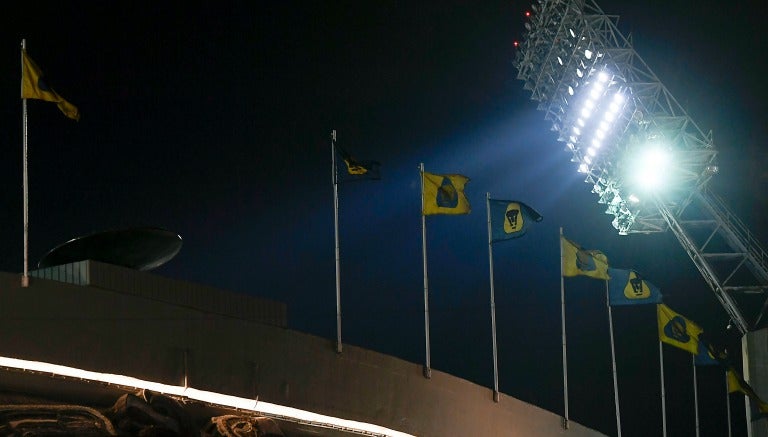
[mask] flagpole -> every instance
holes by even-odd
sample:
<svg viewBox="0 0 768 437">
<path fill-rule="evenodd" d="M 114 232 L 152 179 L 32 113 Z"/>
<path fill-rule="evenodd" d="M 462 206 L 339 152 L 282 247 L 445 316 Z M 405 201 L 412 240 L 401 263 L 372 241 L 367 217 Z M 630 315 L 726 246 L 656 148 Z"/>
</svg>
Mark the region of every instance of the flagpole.
<svg viewBox="0 0 768 437">
<path fill-rule="evenodd" d="M 341 317 L 340 282 L 340 248 L 339 244 L 338 191 L 338 184 L 336 156 L 335 144 L 336 140 L 336 130 L 334 129 L 331 134 L 332 164 L 332 180 L 333 190 L 334 212 L 334 226 L 335 258 L 335 271 L 336 293 L 336 326 L 337 330 L 336 353 L 342 353 L 341 323 Z"/>
<path fill-rule="evenodd" d="M 425 365 L 423 371 L 424 377 L 431 378 L 430 347 L 429 322 L 428 287 L 427 253 L 426 242 L 427 244 L 426 233 L 426 223 L 424 211 L 424 164 L 420 162 L 421 194 L 421 213 L 422 235 L 423 259 L 423 278 L 424 300 L 424 313 L 425 335 Z"/>
<path fill-rule="evenodd" d="M 564 280 L 563 271 L 564 256 L 563 249 L 563 228 L 560 226 L 560 237 L 559 241 L 560 251 L 560 261 L 561 273 L 560 277 L 561 293 L 561 323 L 562 345 L 563 377 L 564 399 L 564 409 L 563 428 L 568 429 L 569 427 L 568 391 L 567 376 L 566 329 L 565 306 Z"/>
<path fill-rule="evenodd" d="M 28 129 L 27 99 L 22 97 L 23 119 L 23 272 L 21 282 L 21 287 L 28 287 L 29 283 L 28 268 L 28 237 L 29 227 L 28 204 Z M 26 48 L 26 40 L 22 39 L 21 45 L 22 53 Z M 24 71 L 23 52 L 21 61 L 22 67 L 22 79 L 24 76 Z"/>
<path fill-rule="evenodd" d="M 747 339 L 746 335 L 741 337 L 742 361 L 742 368 L 743 378 L 745 382 L 749 383 L 749 377 L 750 379 L 749 370 L 749 359 L 748 352 Z M 750 396 L 745 396 L 745 411 L 747 431 L 747 437 L 753 437 L 752 422 L 750 400 Z"/>
<path fill-rule="evenodd" d="M 693 379 L 694 404 L 695 412 L 695 423 L 696 437 L 700 436 L 699 420 L 698 403 L 697 377 L 697 370 L 695 360 L 696 356 L 692 355 Z"/>
<path fill-rule="evenodd" d="M 487 191 L 486 196 L 488 235 L 489 268 L 490 280 L 490 301 L 491 311 L 492 333 L 493 366 L 494 378 L 494 385 L 493 398 L 494 402 L 499 402 L 498 366 L 497 346 L 496 325 L 495 297 L 494 288 L 493 254 L 492 249 L 492 230 L 490 210 L 490 193 Z"/>
<path fill-rule="evenodd" d="M 728 433 L 728 437 L 732 437 L 731 424 L 731 416 L 730 397 L 730 393 L 728 385 L 728 372 L 726 369 L 725 373 L 726 385 L 725 383 L 726 393 L 726 401 L 727 413 Z"/>
<path fill-rule="evenodd" d="M 661 393 L 662 415 L 663 437 L 667 436 L 666 410 L 665 392 L 664 377 L 663 352 L 662 341 L 660 339 L 659 344 L 660 372 L 661 384 Z"/>
<path fill-rule="evenodd" d="M 618 437 L 621 437 L 621 431 L 620 408 L 617 375 L 617 370 L 615 354 L 614 337 L 612 317 L 612 309 L 610 304 L 609 289 L 609 283 L 607 279 L 605 282 L 606 286 L 606 303 L 608 311 L 609 327 L 612 362 L 612 369 L 614 389 L 615 407 L 616 415 L 617 433 Z"/>
</svg>

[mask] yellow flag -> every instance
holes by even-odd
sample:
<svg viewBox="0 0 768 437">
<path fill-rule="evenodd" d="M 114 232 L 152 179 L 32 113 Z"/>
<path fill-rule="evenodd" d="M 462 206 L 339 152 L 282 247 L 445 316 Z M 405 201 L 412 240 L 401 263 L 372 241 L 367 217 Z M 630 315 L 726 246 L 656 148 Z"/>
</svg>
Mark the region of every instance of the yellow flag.
<svg viewBox="0 0 768 437">
<path fill-rule="evenodd" d="M 577 244 L 562 236 L 561 241 L 563 258 L 562 256 L 563 277 L 571 277 L 580 275 L 600 279 L 610 280 L 608 272 L 608 261 L 606 255 L 597 250 L 584 250 Z"/>
<path fill-rule="evenodd" d="M 727 374 L 727 383 L 728 393 L 732 393 L 739 392 L 745 393 L 745 391 L 741 384 L 740 379 L 736 374 L 733 369 L 728 369 Z"/>
<path fill-rule="evenodd" d="M 42 72 L 32 59 L 28 57 L 25 50 L 22 50 L 22 64 L 23 62 L 22 76 L 21 99 L 36 99 L 56 103 L 60 110 L 69 118 L 76 120 L 80 120 L 80 114 L 78 108 L 63 98 L 45 83 Z"/>
<path fill-rule="evenodd" d="M 470 213 L 470 204 L 464 193 L 464 186 L 469 182 L 469 178 L 465 176 L 457 174 L 442 175 L 423 172 L 422 176 L 424 205 L 423 206 L 423 215 L 445 214 L 453 215 L 466 214 Z"/>
<path fill-rule="evenodd" d="M 701 327 L 674 311 L 664 304 L 657 304 L 658 331 L 660 340 L 664 342 L 687 351 L 695 355 L 698 353 L 698 343 L 699 335 L 704 331 Z"/>
</svg>

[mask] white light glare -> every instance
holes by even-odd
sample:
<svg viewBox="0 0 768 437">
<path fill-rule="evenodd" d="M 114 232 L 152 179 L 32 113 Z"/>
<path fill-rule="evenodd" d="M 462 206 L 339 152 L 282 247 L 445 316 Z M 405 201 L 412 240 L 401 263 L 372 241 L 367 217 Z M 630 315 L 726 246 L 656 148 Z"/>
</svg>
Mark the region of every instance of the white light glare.
<svg viewBox="0 0 768 437">
<path fill-rule="evenodd" d="M 581 112 L 581 116 L 584 118 L 589 118 L 591 114 L 591 110 L 588 108 L 583 108 Z"/>
<path fill-rule="evenodd" d="M 582 78 L 583 76 L 583 72 L 582 70 L 577 68 L 576 73 L 579 78 Z"/>
<path fill-rule="evenodd" d="M 591 59 L 593 54 L 593 52 L 588 49 L 584 52 L 586 59 Z"/>
<path fill-rule="evenodd" d="M 589 99 L 586 102 L 585 100 L 584 106 L 589 109 L 593 109 L 595 105 L 593 100 Z"/>
<path fill-rule="evenodd" d="M 591 98 L 596 99 L 600 96 L 602 90 L 594 89 L 590 91 L 590 96 Z"/>
<path fill-rule="evenodd" d="M 638 203 L 640 200 L 636 195 L 632 194 L 630 194 L 628 198 L 629 201 L 633 203 Z"/>
<path fill-rule="evenodd" d="M 671 159 L 669 152 L 660 147 L 652 147 L 640 155 L 637 164 L 634 169 L 635 181 L 642 188 L 651 190 L 661 188 L 668 170 Z"/>
<path fill-rule="evenodd" d="M 604 71 L 600 71 L 598 75 L 598 80 L 601 82 L 606 82 L 609 78 L 608 74 L 605 72 Z"/>
<path fill-rule="evenodd" d="M 578 171 L 581 173 L 587 173 L 588 169 L 588 168 L 587 164 L 581 163 L 578 169 Z"/>
<path fill-rule="evenodd" d="M 575 38 L 576 36 L 576 35 L 573 29 L 569 28 L 569 32 L 571 36 L 571 37 Z"/>
<path fill-rule="evenodd" d="M 592 146 L 596 148 L 600 148 L 602 144 L 601 143 L 599 140 L 595 139 L 593 139 L 592 142 Z"/>
<path fill-rule="evenodd" d="M 585 123 L 583 119 L 579 118 L 577 119 L 577 123 L 580 127 L 584 127 L 585 125 Z"/>
<path fill-rule="evenodd" d="M 574 95 L 574 89 L 570 86 L 568 86 L 568 94 L 572 96 Z"/>
<path fill-rule="evenodd" d="M 596 155 L 596 151 L 595 148 L 591 147 L 589 148 L 588 148 L 587 152 L 590 156 L 594 156 Z"/>
<path fill-rule="evenodd" d="M 614 101 L 620 104 L 621 102 L 622 104 L 624 100 L 624 96 L 620 93 L 616 93 L 613 98 Z"/>
<path fill-rule="evenodd" d="M 592 162 L 592 160 L 590 156 L 585 156 L 584 158 L 584 162 L 587 164 L 591 164 Z"/>
<path fill-rule="evenodd" d="M 258 400 L 244 398 L 186 387 L 170 385 L 152 381 L 143 380 L 123 375 L 101 373 L 97 372 L 43 362 L 24 360 L 0 356 L 0 367 L 15 369 L 91 381 L 149 390 L 173 396 L 196 400 L 222 406 L 246 410 L 266 415 L 279 416 L 295 419 L 300 423 L 305 423 L 326 428 L 338 428 L 357 434 L 409 437 L 413 435 L 369 423 L 345 419 Z"/>
<path fill-rule="evenodd" d="M 579 127 L 574 126 L 573 129 L 573 133 L 576 135 L 580 135 L 581 133 L 580 129 L 579 128 Z"/>
<path fill-rule="evenodd" d="M 557 60 L 560 65 L 563 65 L 563 60 L 558 56 L 557 55 Z"/>
</svg>

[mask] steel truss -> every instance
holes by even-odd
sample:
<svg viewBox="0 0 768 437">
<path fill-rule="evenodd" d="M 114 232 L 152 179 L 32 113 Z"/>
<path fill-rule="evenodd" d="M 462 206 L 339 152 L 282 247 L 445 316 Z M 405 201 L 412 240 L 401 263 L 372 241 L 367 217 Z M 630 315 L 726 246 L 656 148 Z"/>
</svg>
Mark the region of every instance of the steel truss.
<svg viewBox="0 0 768 437">
<path fill-rule="evenodd" d="M 607 205 L 606 213 L 614 215 L 613 224 L 620 234 L 662 232 L 671 229 L 738 328 L 744 333 L 766 323 L 765 313 L 768 308 L 768 256 L 746 227 L 706 185 L 717 171 L 715 150 L 711 134 L 702 131 L 632 47 L 631 41 L 618 30 L 618 16 L 607 15 L 592 0 L 537 0 L 515 59 L 518 76 L 552 127 L 586 177 L 600 203 Z M 668 184 L 673 188 L 662 196 L 639 192 L 632 181 L 633 157 L 648 146 L 649 141 L 662 145 L 674 156 L 674 167 L 669 170 Z M 621 94 L 622 105 L 609 133 L 601 131 L 599 137 L 601 147 L 597 154 L 586 132 L 592 122 L 584 117 L 609 107 L 606 98 L 610 93 Z M 605 87 L 593 85 L 604 79 Z M 601 94 L 596 97 L 594 88 L 600 88 Z M 593 99 L 585 104 L 589 92 Z M 597 78 L 607 74 L 611 79 Z M 590 105 L 587 111 L 582 104 Z"/>
</svg>

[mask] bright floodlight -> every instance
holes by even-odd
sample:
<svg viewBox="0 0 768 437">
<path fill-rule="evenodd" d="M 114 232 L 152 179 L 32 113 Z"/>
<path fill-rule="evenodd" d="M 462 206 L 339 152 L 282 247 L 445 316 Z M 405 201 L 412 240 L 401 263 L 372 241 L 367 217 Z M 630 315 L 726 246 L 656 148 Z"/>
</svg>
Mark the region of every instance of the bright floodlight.
<svg viewBox="0 0 768 437">
<path fill-rule="evenodd" d="M 598 74 L 598 80 L 601 82 L 606 82 L 609 78 L 608 74 L 606 72 L 602 71 L 601 70 Z"/>
<path fill-rule="evenodd" d="M 593 52 L 587 49 L 584 53 L 585 53 L 586 60 L 587 59 L 591 59 Z"/>
<path fill-rule="evenodd" d="M 647 149 L 638 156 L 638 162 L 633 167 L 635 183 L 642 188 L 648 190 L 653 190 L 661 188 L 663 184 L 671 162 L 670 152 L 658 146 Z"/>
</svg>

